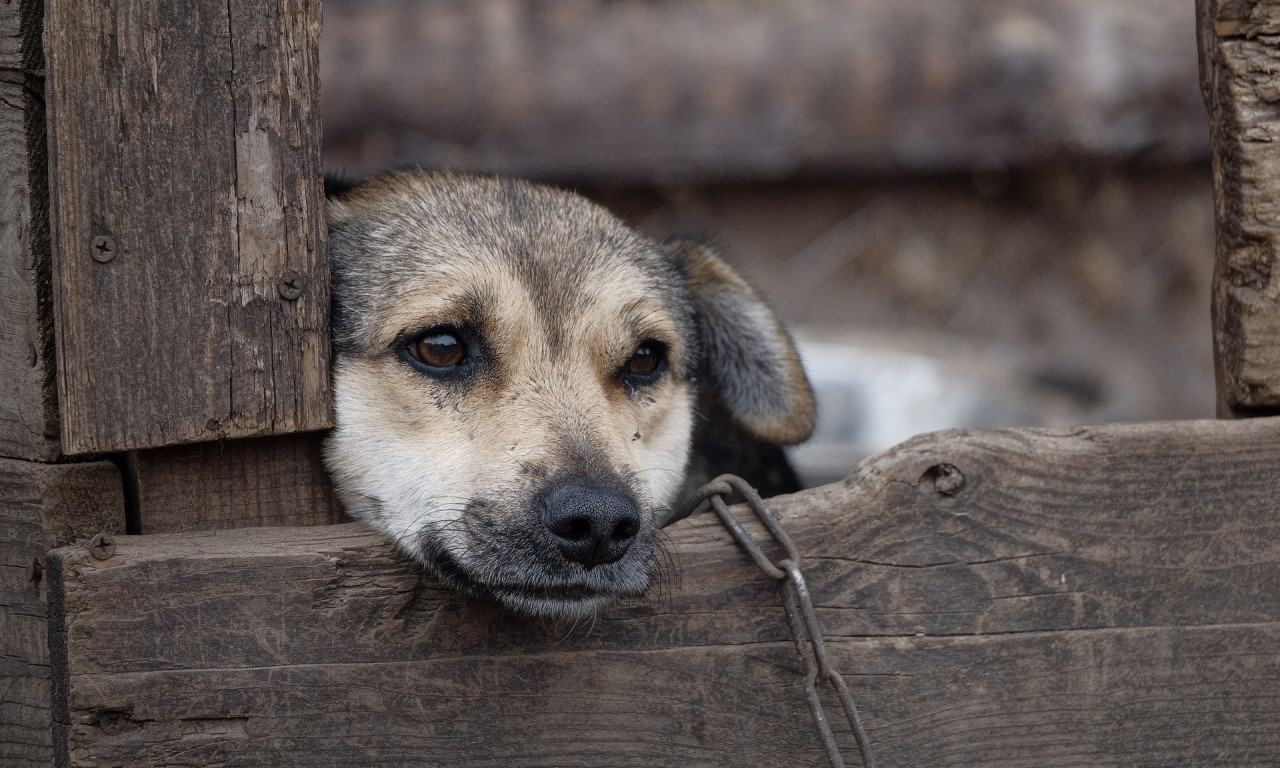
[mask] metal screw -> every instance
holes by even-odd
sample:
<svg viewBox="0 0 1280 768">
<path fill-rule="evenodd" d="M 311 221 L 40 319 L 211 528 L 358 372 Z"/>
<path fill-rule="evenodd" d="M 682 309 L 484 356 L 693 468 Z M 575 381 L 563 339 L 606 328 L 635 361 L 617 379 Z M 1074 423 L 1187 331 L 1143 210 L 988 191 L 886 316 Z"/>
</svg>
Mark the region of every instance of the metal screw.
<svg viewBox="0 0 1280 768">
<path fill-rule="evenodd" d="M 111 261 L 115 258 L 117 251 L 117 246 L 113 239 L 107 236 L 97 236 L 94 239 L 91 251 L 91 255 L 94 260 L 100 263 L 106 263 Z"/>
<path fill-rule="evenodd" d="M 282 298 L 291 301 L 298 299 L 302 294 L 305 283 L 305 279 L 298 273 L 294 271 L 289 271 L 282 276 L 278 283 L 278 289 Z"/>
<path fill-rule="evenodd" d="M 944 463 L 933 466 L 930 470 L 934 477 L 934 485 L 937 492 L 946 496 L 953 496 L 963 489 L 965 485 L 965 478 L 958 468 L 953 465 Z"/>
<path fill-rule="evenodd" d="M 102 561 L 113 557 L 115 546 L 114 537 L 109 534 L 104 532 L 94 536 L 90 542 L 89 549 L 91 556 L 96 560 Z"/>
</svg>

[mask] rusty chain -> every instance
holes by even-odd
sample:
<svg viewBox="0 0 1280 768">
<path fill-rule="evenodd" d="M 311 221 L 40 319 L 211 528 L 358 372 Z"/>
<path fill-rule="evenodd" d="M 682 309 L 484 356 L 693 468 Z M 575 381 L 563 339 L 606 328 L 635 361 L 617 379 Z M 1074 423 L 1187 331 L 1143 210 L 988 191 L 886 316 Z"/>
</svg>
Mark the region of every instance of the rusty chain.
<svg viewBox="0 0 1280 768">
<path fill-rule="evenodd" d="M 739 545 L 765 574 L 782 583 L 783 603 L 798 652 L 805 666 L 804 693 L 832 768 L 844 768 L 844 763 L 827 719 L 815 684 L 820 676 L 829 682 L 841 703 L 858 745 L 864 768 L 875 768 L 874 755 L 849 690 L 841 675 L 828 662 L 819 622 L 802 573 L 802 559 L 793 542 L 754 489 L 742 478 L 728 474 L 719 476 L 696 491 L 677 515 L 669 523 L 711 508 Z M 758 546 L 729 509 L 726 500 L 736 491 L 743 497 L 751 510 L 785 552 L 786 558 L 774 563 Z"/>
</svg>

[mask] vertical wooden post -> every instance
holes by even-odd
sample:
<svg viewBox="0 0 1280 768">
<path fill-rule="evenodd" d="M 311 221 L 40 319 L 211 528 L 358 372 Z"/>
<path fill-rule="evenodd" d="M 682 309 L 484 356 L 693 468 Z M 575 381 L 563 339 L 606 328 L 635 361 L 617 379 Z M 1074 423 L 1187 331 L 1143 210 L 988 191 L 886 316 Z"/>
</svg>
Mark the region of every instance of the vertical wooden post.
<svg viewBox="0 0 1280 768">
<path fill-rule="evenodd" d="M 59 458 L 49 270 L 44 90 L 43 5 L 39 0 L 19 0 L 0 6 L 0 194 L 0 458 L 0 515 L 0 765 L 15 768 L 48 768 L 57 758 L 51 724 L 53 708 L 48 637 L 48 602 L 45 575 L 46 551 L 103 531 L 124 531 L 124 507 L 119 474 L 113 465 L 104 462 L 66 465 L 46 464 Z"/>
<path fill-rule="evenodd" d="M 46 37 L 53 256 L 61 429 L 66 453 L 126 450 L 214 439 L 282 434 L 330 426 L 327 268 L 324 251 L 318 110 L 319 0 L 167 2 L 163 0 L 125 0 L 108 4 L 49 0 Z"/>
<path fill-rule="evenodd" d="M 1209 112 L 1217 225 L 1217 241 L 1212 308 L 1219 415 L 1225 417 L 1280 413 L 1280 155 L 1280 32 L 1280 1 L 1197 0 L 1202 92 Z"/>
<path fill-rule="evenodd" d="M 0 764 L 9 768 L 47 768 L 54 764 L 56 740 L 50 728 L 55 715 L 51 697 L 50 651 L 48 641 L 49 602 L 45 576 L 46 552 L 102 532 L 122 533 L 124 529 L 124 504 L 119 473 L 111 463 L 50 464 L 0 459 Z"/>
<path fill-rule="evenodd" d="M 0 284 L 0 553 L 0 765 L 42 767 L 66 763 L 66 691 L 51 674 L 61 613 L 47 587 L 46 552 L 103 533 L 124 533 L 125 504 L 120 472 L 112 463 L 47 464 L 69 453 L 125 449 L 236 435 L 276 435 L 329 425 L 327 287 L 320 191 L 317 96 L 318 1 L 87 4 L 39 0 L 17 0 L 0 8 Z M 281 471 L 272 486 L 242 489 L 241 477 L 213 478 L 269 505 L 286 498 L 291 515 L 328 520 L 334 513 L 315 471 L 315 445 L 293 435 L 263 451 L 246 445 L 236 456 L 269 456 L 307 468 L 306 483 Z"/>
<path fill-rule="evenodd" d="M 0 6 L 0 383 L 0 456 L 50 462 L 59 455 L 48 267 L 47 169 L 45 145 L 43 49 L 40 42 L 44 11 L 40 0 L 21 0 Z"/>
</svg>

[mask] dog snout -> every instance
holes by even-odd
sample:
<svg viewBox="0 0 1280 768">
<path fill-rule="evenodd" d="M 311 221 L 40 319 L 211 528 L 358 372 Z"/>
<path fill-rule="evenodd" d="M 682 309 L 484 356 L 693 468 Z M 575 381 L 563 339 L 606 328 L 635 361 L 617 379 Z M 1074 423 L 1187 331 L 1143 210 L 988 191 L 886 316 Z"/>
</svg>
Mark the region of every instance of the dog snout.
<svg viewBox="0 0 1280 768">
<path fill-rule="evenodd" d="M 543 497 L 540 512 L 542 520 L 556 547 L 565 559 L 583 565 L 586 569 L 620 560 L 631 547 L 641 526 L 640 512 L 635 502 L 625 493 L 617 489 L 595 486 L 580 481 L 560 485 Z"/>
</svg>

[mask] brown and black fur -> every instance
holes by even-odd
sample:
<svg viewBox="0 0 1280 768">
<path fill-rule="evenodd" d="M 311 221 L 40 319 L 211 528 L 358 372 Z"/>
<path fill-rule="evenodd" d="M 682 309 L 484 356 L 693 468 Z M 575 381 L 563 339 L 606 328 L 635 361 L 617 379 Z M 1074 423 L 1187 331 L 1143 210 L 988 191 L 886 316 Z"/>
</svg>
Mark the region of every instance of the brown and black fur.
<svg viewBox="0 0 1280 768">
<path fill-rule="evenodd" d="M 779 446 L 805 439 L 813 427 L 813 400 L 795 349 L 784 330 L 750 287 L 705 245 L 685 239 L 655 244 L 596 205 L 568 192 L 518 181 L 476 176 L 418 172 L 393 174 L 348 190 L 328 204 L 330 257 L 333 270 L 336 427 L 327 445 L 327 464 L 349 514 L 366 521 L 457 588 L 487 595 L 516 610 L 547 616 L 582 616 L 616 598 L 644 593 L 654 573 L 658 531 L 687 485 L 728 470 L 745 475 L 768 495 L 798 486 Z M 422 350 L 464 350 L 459 362 L 444 363 Z"/>
</svg>

